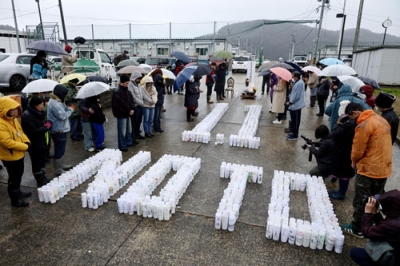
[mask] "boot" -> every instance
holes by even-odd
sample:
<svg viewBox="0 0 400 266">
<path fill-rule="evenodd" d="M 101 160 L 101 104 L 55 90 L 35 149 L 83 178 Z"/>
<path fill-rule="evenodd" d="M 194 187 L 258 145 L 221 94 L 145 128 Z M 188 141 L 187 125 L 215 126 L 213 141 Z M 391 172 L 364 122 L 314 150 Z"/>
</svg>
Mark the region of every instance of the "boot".
<svg viewBox="0 0 400 266">
<path fill-rule="evenodd" d="M 192 110 L 187 109 L 187 122 L 192 122 L 195 121 L 191 118 Z"/>
<path fill-rule="evenodd" d="M 197 110 L 192 110 L 192 116 L 197 117 L 199 113 L 197 112 L 195 111 Z"/>
<path fill-rule="evenodd" d="M 211 104 L 214 102 L 212 101 L 210 96 L 207 96 L 207 104 Z"/>
<path fill-rule="evenodd" d="M 32 196 L 32 193 L 30 192 L 22 192 L 21 189 L 19 189 L 18 194 L 18 198 L 21 199 L 26 198 Z"/>
<path fill-rule="evenodd" d="M 41 172 L 36 173 L 35 172 L 34 177 L 37 183 L 37 187 L 39 188 L 45 185 L 50 182 L 50 180 L 46 178 L 45 172 L 41 171 Z"/>
<path fill-rule="evenodd" d="M 65 172 L 62 167 L 62 164 L 61 159 L 57 159 L 53 158 L 54 173 L 57 177 L 58 176 L 64 173 L 65 173 Z"/>
<path fill-rule="evenodd" d="M 21 192 L 20 189 L 13 190 L 9 190 L 8 188 L 8 193 L 11 201 L 11 205 L 15 207 L 25 207 L 29 206 L 29 203 L 19 198 L 20 192 Z"/>
<path fill-rule="evenodd" d="M 73 168 L 73 166 L 72 165 L 64 164 L 63 162 L 63 158 L 60 158 L 61 162 L 61 166 L 63 170 L 69 170 Z"/>
</svg>

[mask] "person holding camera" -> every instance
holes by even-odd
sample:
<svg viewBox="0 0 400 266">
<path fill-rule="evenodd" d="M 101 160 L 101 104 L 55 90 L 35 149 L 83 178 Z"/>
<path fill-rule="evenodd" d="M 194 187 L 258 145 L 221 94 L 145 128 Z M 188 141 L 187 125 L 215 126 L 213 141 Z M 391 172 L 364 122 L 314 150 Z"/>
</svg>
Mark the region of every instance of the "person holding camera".
<svg viewBox="0 0 400 266">
<path fill-rule="evenodd" d="M 353 247 L 350 251 L 350 255 L 353 261 L 359 265 L 400 265 L 400 190 L 392 190 L 380 195 L 371 196 L 366 198 L 366 203 L 364 213 L 361 222 L 361 230 L 364 236 L 370 240 L 364 248 Z"/>
<path fill-rule="evenodd" d="M 309 174 L 312 176 L 317 176 L 328 177 L 330 173 L 330 166 L 332 157 L 333 149 L 333 142 L 329 135 L 329 130 L 326 125 L 321 125 L 316 128 L 315 133 L 315 138 L 321 140 L 318 142 L 312 142 L 312 144 L 307 143 L 307 147 L 310 151 L 315 157 L 317 161 L 317 165 L 310 170 Z"/>
</svg>

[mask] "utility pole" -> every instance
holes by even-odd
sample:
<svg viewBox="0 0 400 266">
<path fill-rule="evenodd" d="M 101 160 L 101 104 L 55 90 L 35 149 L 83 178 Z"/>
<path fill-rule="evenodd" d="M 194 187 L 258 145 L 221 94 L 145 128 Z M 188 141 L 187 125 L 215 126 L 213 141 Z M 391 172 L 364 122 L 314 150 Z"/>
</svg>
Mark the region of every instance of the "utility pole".
<svg viewBox="0 0 400 266">
<path fill-rule="evenodd" d="M 215 42 L 216 36 L 216 21 L 214 21 L 214 34 L 213 47 L 213 51 L 214 55 L 216 51 L 216 46 Z"/>
<path fill-rule="evenodd" d="M 340 61 L 340 55 L 342 43 L 344 31 L 345 21 L 346 17 L 345 16 L 345 12 L 346 0 L 344 0 L 343 10 L 342 15 L 343 13 L 342 21 L 341 30 L 339 36 L 338 45 L 337 50 L 338 58 Z"/>
<path fill-rule="evenodd" d="M 360 29 L 362 14 L 364 0 L 360 0 L 359 10 L 358 14 L 357 23 L 355 34 L 354 42 L 353 47 L 353 51 L 356 51 L 358 47 L 358 42 Z"/>
<path fill-rule="evenodd" d="M 320 14 L 319 26 L 317 36 L 315 48 L 314 59 L 314 65 L 318 60 L 316 59 L 320 59 L 318 57 L 318 50 L 320 34 L 323 20 L 323 16 L 325 5 L 325 4 L 327 0 L 322 0 L 321 13 Z"/>
<path fill-rule="evenodd" d="M 295 41 L 295 37 L 292 33 L 290 42 L 291 46 L 290 44 L 291 48 L 289 53 L 289 57 L 288 60 L 293 59 L 294 55 Z"/>
<path fill-rule="evenodd" d="M 34 0 L 37 2 L 39 15 L 41 28 L 42 34 L 42 39 L 45 40 L 44 30 L 43 25 L 40 6 L 39 0 Z"/>
<path fill-rule="evenodd" d="M 16 32 L 18 47 L 18 52 L 21 53 L 21 48 L 19 36 L 19 32 L 18 28 L 16 15 L 15 11 L 14 0 L 11 0 L 12 4 L 14 19 Z"/>
<path fill-rule="evenodd" d="M 63 30 L 64 40 L 65 45 L 67 45 L 68 44 L 67 35 L 65 24 L 63 12 L 61 0 L 59 0 L 59 5 L 60 11 L 61 21 Z"/>
</svg>

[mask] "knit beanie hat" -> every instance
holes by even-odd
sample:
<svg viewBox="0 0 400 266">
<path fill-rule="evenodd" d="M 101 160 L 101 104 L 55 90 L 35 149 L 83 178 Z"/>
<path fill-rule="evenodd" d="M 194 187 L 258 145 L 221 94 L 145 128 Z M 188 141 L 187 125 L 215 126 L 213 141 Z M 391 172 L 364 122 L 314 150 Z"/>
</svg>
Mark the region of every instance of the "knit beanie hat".
<svg viewBox="0 0 400 266">
<path fill-rule="evenodd" d="M 53 90 L 53 94 L 54 94 L 58 97 L 59 97 L 62 102 L 64 102 L 64 99 L 68 92 L 68 90 L 64 85 L 58 84 L 58 86 L 57 84 Z"/>
<path fill-rule="evenodd" d="M 120 76 L 120 83 L 124 83 L 128 81 L 130 81 L 130 77 L 128 75 L 124 75 L 124 74 Z"/>
<path fill-rule="evenodd" d="M 68 53 L 70 53 L 72 51 L 72 47 L 71 46 L 67 44 L 65 47 L 65 51 Z"/>
<path fill-rule="evenodd" d="M 33 95 L 30 100 L 29 102 L 29 106 L 32 106 L 30 107 L 35 108 L 35 106 L 39 105 L 39 104 L 43 103 L 43 99 L 41 97 L 34 95 Z"/>
<path fill-rule="evenodd" d="M 375 101 L 375 105 L 381 108 L 388 108 L 392 107 L 392 105 L 395 101 L 396 100 L 396 96 L 393 95 L 385 92 L 380 92 L 380 94 L 376 97 Z"/>
</svg>

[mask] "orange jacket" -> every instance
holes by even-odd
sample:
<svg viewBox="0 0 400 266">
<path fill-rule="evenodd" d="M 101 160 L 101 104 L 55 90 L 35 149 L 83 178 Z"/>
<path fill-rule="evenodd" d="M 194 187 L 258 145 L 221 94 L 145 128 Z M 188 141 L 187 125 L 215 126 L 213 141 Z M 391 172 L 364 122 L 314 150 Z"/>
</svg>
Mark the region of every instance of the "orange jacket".
<svg viewBox="0 0 400 266">
<path fill-rule="evenodd" d="M 357 173 L 372 178 L 386 178 L 390 176 L 392 172 L 392 147 L 390 126 L 384 118 L 376 114 L 371 110 L 367 110 L 362 112 L 357 119 L 357 124 L 353 141 L 351 157 L 352 162 L 356 165 Z"/>
</svg>

